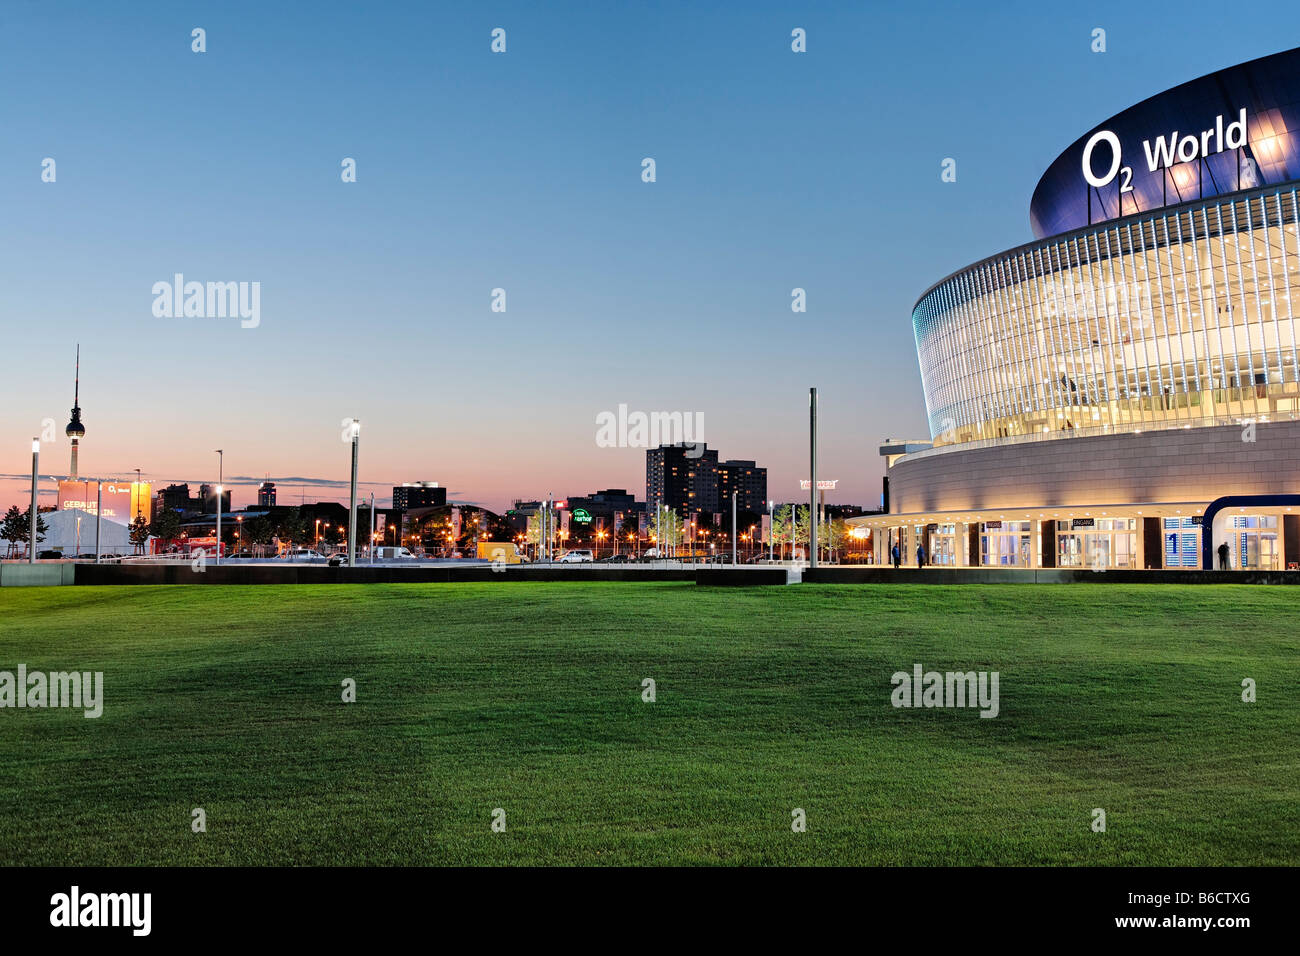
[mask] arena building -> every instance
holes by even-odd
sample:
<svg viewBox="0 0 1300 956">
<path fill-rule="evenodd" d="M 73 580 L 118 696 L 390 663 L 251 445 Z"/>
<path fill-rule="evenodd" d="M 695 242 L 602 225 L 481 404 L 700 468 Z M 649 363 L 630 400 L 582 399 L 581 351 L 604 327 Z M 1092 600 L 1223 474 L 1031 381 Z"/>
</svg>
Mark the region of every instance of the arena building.
<svg viewBox="0 0 1300 956">
<path fill-rule="evenodd" d="M 850 522 L 871 530 L 875 561 L 887 563 L 896 544 L 903 562 L 953 566 L 1124 568 L 1200 568 L 1287 569 L 1300 567 L 1300 363 L 1293 307 L 1300 306 L 1300 48 L 1241 64 L 1176 87 L 1126 110 L 1086 133 L 1050 165 L 1033 194 L 1029 216 L 1036 240 L 968 266 L 930 287 L 913 308 L 913 324 L 931 435 L 929 442 L 886 442 L 888 513 Z"/>
</svg>

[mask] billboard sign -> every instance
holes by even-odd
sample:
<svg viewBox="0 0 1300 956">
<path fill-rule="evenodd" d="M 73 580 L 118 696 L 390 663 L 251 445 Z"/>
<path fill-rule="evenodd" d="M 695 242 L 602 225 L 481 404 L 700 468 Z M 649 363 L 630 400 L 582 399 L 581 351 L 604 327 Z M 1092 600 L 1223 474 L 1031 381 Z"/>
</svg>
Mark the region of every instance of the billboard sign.
<svg viewBox="0 0 1300 956">
<path fill-rule="evenodd" d="M 819 491 L 836 490 L 838 479 L 831 480 L 819 479 L 817 485 Z M 810 490 L 811 479 L 800 479 L 800 486 L 802 490 Z"/>
<path fill-rule="evenodd" d="M 147 482 L 134 482 L 63 480 L 58 482 L 58 510 L 78 509 L 94 515 L 97 509 L 97 502 L 102 502 L 102 518 L 122 524 L 130 524 L 137 514 L 142 514 L 146 522 L 151 521 L 152 513 L 151 484 Z"/>
</svg>

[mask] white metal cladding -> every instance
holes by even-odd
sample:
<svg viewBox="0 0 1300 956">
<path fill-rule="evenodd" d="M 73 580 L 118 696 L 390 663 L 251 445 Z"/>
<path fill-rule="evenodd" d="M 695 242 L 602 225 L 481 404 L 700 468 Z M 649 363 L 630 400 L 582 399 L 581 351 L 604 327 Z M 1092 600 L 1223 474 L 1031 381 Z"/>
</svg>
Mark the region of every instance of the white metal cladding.
<svg viewBox="0 0 1300 956">
<path fill-rule="evenodd" d="M 953 443 L 1055 432 L 1129 431 L 1234 421 L 1300 418 L 1300 354 L 1292 301 L 1300 305 L 1300 198 L 1294 183 L 1233 199 L 1223 198 L 1132 217 L 1027 246 L 970 267 L 934 286 L 914 308 L 913 323 L 931 432 L 937 442 Z"/>
</svg>

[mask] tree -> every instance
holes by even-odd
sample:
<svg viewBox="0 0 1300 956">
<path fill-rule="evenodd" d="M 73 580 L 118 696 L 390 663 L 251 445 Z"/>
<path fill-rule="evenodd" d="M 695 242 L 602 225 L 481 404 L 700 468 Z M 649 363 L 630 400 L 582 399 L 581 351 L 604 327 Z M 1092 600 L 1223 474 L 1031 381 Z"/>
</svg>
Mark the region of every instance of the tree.
<svg viewBox="0 0 1300 956">
<path fill-rule="evenodd" d="M 441 506 L 421 517 L 409 519 L 416 523 L 410 529 L 411 535 L 417 539 L 420 547 L 427 552 L 448 547 L 450 543 L 447 536 L 454 531 L 451 516 L 451 506 Z M 401 540 L 396 540 L 398 532 L 385 530 L 384 543 L 401 544 Z M 400 527 L 401 518 L 398 517 L 399 524 L 393 527 Z"/>
<path fill-rule="evenodd" d="M 497 541 L 510 541 L 513 537 L 513 529 L 509 520 L 504 516 L 490 512 L 484 512 L 485 526 L 487 530 L 488 540 Z"/>
<path fill-rule="evenodd" d="M 544 513 L 540 511 L 528 517 L 526 536 L 527 543 L 537 546 L 541 544 L 542 540 L 541 527 Z M 557 536 L 559 522 L 558 517 L 558 512 L 553 512 L 550 519 L 551 525 L 549 536 L 553 545 Z"/>
<path fill-rule="evenodd" d="M 474 546 L 477 540 L 489 540 L 486 536 L 487 529 L 486 512 L 481 509 L 461 506 L 460 510 L 461 518 L 461 534 L 457 541 L 458 548 L 465 554 L 475 550 Z"/>
<path fill-rule="evenodd" d="M 657 549 L 662 557 L 666 548 L 674 548 L 681 544 L 683 527 L 681 518 L 672 507 L 659 506 L 651 514 L 649 529 Z"/>
<path fill-rule="evenodd" d="M 24 512 L 19 512 L 16 506 L 11 506 L 4 519 L 3 526 L 0 536 L 10 541 L 9 550 L 11 554 L 18 544 L 28 542 L 30 537 L 30 507 Z M 38 511 L 37 520 L 37 542 L 43 541 L 48 528 Z"/>
<path fill-rule="evenodd" d="M 179 514 L 174 510 L 162 508 L 154 515 L 149 529 L 149 533 L 160 540 L 166 542 L 172 541 L 179 537 L 181 523 Z"/>
<path fill-rule="evenodd" d="M 307 526 L 298 507 L 293 507 L 283 514 L 273 527 L 273 537 L 278 538 L 282 544 L 291 545 L 303 542 Z"/>
<path fill-rule="evenodd" d="M 779 556 L 784 557 L 784 548 L 794 540 L 791 531 L 791 519 L 792 505 L 783 505 L 775 511 L 772 521 L 771 534 L 772 540 L 777 547 Z"/>
<path fill-rule="evenodd" d="M 784 505 L 775 512 L 773 517 L 772 528 L 773 541 L 780 547 L 792 543 L 796 545 L 808 543 L 808 531 L 810 524 L 808 506 L 801 506 L 795 509 L 793 535 L 791 531 L 791 505 Z"/>
<path fill-rule="evenodd" d="M 274 530 L 270 521 L 262 517 L 249 519 L 243 523 L 242 534 L 243 540 L 247 543 L 255 546 L 259 555 L 263 553 L 266 545 L 269 545 L 272 539 Z"/>
<path fill-rule="evenodd" d="M 135 553 L 144 554 L 144 547 L 150 535 L 149 524 L 144 517 L 142 512 L 138 512 L 129 526 L 129 539 L 135 547 Z"/>
<path fill-rule="evenodd" d="M 26 523 L 23 514 L 16 505 L 12 505 L 5 514 L 3 520 L 0 524 L 0 537 L 9 542 L 6 553 L 6 557 L 11 557 L 19 541 L 25 540 L 24 528 Z"/>
<path fill-rule="evenodd" d="M 819 523 L 818 534 L 819 555 L 824 549 L 828 560 L 834 564 L 838 552 L 843 548 L 848 538 L 848 529 L 846 524 L 841 518 Z"/>
</svg>

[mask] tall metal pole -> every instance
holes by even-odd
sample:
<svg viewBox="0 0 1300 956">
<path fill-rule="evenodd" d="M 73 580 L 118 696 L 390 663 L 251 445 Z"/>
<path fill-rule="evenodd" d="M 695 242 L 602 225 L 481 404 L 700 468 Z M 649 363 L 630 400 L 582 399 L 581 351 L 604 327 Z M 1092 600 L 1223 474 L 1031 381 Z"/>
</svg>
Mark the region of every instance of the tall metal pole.
<svg viewBox="0 0 1300 956">
<path fill-rule="evenodd" d="M 223 450 L 215 450 L 219 456 L 219 480 L 216 490 L 216 528 L 215 563 L 220 566 L 221 552 L 221 527 L 223 483 Z"/>
<path fill-rule="evenodd" d="M 791 505 L 790 513 L 791 527 L 791 546 L 790 561 L 795 560 L 795 548 L 797 540 L 797 498 Z M 784 548 L 783 550 L 783 559 L 784 557 Z"/>
<path fill-rule="evenodd" d="M 370 498 L 370 534 L 369 549 L 370 563 L 373 564 L 375 547 L 376 517 L 374 499 L 374 493 L 372 492 Z"/>
<path fill-rule="evenodd" d="M 772 545 L 776 540 L 776 521 L 772 516 L 772 506 L 775 502 L 770 498 L 767 499 L 767 558 L 770 562 L 772 558 Z"/>
<path fill-rule="evenodd" d="M 349 567 L 355 566 L 355 546 L 357 495 L 357 485 L 359 438 L 359 420 L 355 418 L 352 420 L 351 453 L 351 471 L 347 561 Z"/>
<path fill-rule="evenodd" d="M 817 389 L 813 386 L 810 390 L 810 469 L 811 475 L 810 490 L 809 567 L 814 570 L 817 566 L 818 543 L 817 538 L 817 446 Z"/>
<path fill-rule="evenodd" d="M 100 564 L 100 538 L 102 503 L 102 482 L 97 481 L 97 500 L 96 521 L 95 544 L 95 563 Z"/>
<path fill-rule="evenodd" d="M 731 512 L 732 522 L 731 534 L 732 540 L 732 562 L 733 568 L 737 563 L 737 502 L 735 490 L 733 491 L 731 504 L 732 504 Z"/>
<path fill-rule="evenodd" d="M 29 520 L 29 547 L 28 564 L 34 564 L 36 560 L 36 553 L 38 522 L 37 497 L 38 493 L 38 472 L 40 443 L 39 438 L 34 438 L 32 442 L 32 473 Z"/>
</svg>

